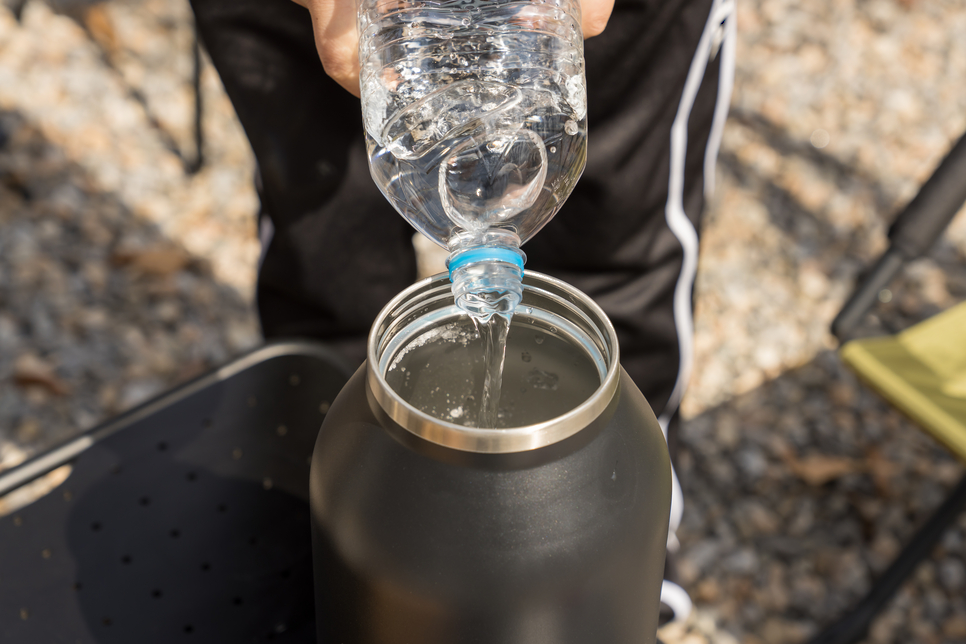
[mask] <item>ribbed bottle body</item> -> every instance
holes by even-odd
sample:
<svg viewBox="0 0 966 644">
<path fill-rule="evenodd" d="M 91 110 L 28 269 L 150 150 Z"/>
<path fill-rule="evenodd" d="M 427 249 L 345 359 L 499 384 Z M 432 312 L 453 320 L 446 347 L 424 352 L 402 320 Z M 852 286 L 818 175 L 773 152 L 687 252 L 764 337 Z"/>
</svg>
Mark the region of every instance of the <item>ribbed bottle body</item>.
<svg viewBox="0 0 966 644">
<path fill-rule="evenodd" d="M 518 0 L 361 0 L 359 16 L 362 105 L 371 169 L 374 180 L 391 203 L 418 230 L 451 251 L 478 246 L 518 247 L 550 220 L 570 194 L 583 169 L 586 155 L 586 96 L 579 5 L 575 0 L 522 1 Z"/>
</svg>

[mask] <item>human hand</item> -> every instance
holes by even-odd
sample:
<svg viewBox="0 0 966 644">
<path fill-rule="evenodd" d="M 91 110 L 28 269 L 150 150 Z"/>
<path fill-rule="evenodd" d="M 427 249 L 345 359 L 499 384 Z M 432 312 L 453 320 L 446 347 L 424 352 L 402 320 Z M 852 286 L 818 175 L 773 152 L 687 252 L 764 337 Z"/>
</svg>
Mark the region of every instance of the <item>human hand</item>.
<svg viewBox="0 0 966 644">
<path fill-rule="evenodd" d="M 358 97 L 360 93 L 359 80 L 358 37 L 356 29 L 356 0 L 293 0 L 308 9 L 311 15 L 316 44 L 325 72 L 349 92 Z M 600 34 L 606 26 L 614 5 L 614 0 L 581 0 L 582 29 L 584 37 L 588 38 Z"/>
</svg>

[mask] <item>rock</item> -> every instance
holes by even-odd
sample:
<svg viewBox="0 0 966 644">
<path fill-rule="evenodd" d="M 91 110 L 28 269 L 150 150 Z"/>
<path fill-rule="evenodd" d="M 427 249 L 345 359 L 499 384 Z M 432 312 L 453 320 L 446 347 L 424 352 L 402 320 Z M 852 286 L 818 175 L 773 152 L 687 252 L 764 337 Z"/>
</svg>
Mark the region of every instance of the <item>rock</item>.
<svg viewBox="0 0 966 644">
<path fill-rule="evenodd" d="M 771 510 L 767 508 L 759 501 L 755 499 L 748 499 L 740 502 L 734 508 L 733 512 L 735 524 L 740 534 L 746 539 L 759 535 L 769 535 L 774 533 L 778 530 L 780 523 L 778 516 Z"/>
<path fill-rule="evenodd" d="M 0 350 L 7 352 L 12 352 L 17 345 L 19 338 L 19 333 L 16 327 L 16 323 L 11 316 L 0 313 Z"/>
<path fill-rule="evenodd" d="M 814 632 L 814 625 L 809 623 L 794 621 L 774 617 L 766 620 L 762 626 L 760 632 L 762 639 L 770 644 L 797 644 L 807 639 Z"/>
<path fill-rule="evenodd" d="M 716 579 L 712 578 L 706 578 L 699 582 L 693 592 L 694 600 L 704 603 L 713 603 L 717 601 L 721 593 L 720 585 Z"/>
<path fill-rule="evenodd" d="M 937 632 L 937 627 L 929 621 L 917 617 L 910 620 L 908 627 L 912 641 L 921 642 L 925 644 L 940 644 Z"/>
<path fill-rule="evenodd" d="M 699 542 L 683 551 L 678 560 L 679 572 L 685 579 L 686 585 L 702 575 L 712 562 L 716 560 L 725 546 L 722 542 L 711 539 L 706 539 Z"/>
<path fill-rule="evenodd" d="M 933 587 L 929 587 L 923 594 L 924 617 L 933 623 L 939 624 L 947 614 L 949 607 L 949 602 L 945 594 L 940 589 Z"/>
<path fill-rule="evenodd" d="M 870 566 L 876 573 L 881 572 L 892 563 L 901 550 L 901 543 L 892 534 L 881 532 L 876 535 L 869 548 L 870 558 Z"/>
<path fill-rule="evenodd" d="M 961 559 L 951 557 L 947 557 L 938 563 L 938 567 L 937 574 L 939 582 L 945 590 L 952 594 L 962 593 L 966 585 L 966 567 Z"/>
<path fill-rule="evenodd" d="M 736 574 L 750 574 L 756 571 L 759 565 L 759 558 L 756 552 L 750 548 L 741 548 L 725 558 L 722 563 L 722 568 L 728 572 Z"/>
<path fill-rule="evenodd" d="M 157 379 L 140 379 L 128 383 L 122 388 L 118 404 L 121 409 L 129 409 L 149 399 L 162 392 L 164 388 L 164 383 Z"/>
<path fill-rule="evenodd" d="M 950 640 L 966 640 L 966 615 L 960 614 L 954 614 L 942 622 L 942 633 L 944 637 Z"/>
<path fill-rule="evenodd" d="M 0 440 L 0 468 L 6 469 L 14 467 L 24 461 L 29 456 L 27 452 L 14 443 L 9 442 L 5 440 Z"/>
<path fill-rule="evenodd" d="M 787 526 L 787 530 L 790 535 L 799 536 L 803 536 L 811 531 L 815 523 L 817 510 L 815 505 L 815 501 L 807 497 L 795 504 L 794 512 L 795 512 Z"/>
<path fill-rule="evenodd" d="M 867 591 L 870 584 L 869 571 L 860 552 L 855 549 L 845 549 L 835 559 L 833 577 L 837 588 L 855 595 L 859 595 Z"/>
<path fill-rule="evenodd" d="M 749 446 L 740 450 L 736 455 L 737 462 L 743 474 L 749 479 L 753 481 L 760 478 L 766 473 L 768 466 L 768 462 L 761 450 L 756 447 Z"/>
<path fill-rule="evenodd" d="M 812 574 L 794 574 L 789 577 L 791 586 L 790 599 L 791 605 L 799 609 L 811 613 L 826 594 L 826 585 L 824 581 Z"/>
</svg>

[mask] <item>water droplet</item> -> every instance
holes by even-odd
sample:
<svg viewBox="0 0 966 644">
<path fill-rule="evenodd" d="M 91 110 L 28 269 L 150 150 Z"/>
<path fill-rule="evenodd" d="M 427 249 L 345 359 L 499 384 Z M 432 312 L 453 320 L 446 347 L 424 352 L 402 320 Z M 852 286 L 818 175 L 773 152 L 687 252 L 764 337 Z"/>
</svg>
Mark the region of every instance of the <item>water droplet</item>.
<svg viewBox="0 0 966 644">
<path fill-rule="evenodd" d="M 470 25 L 471 21 L 470 18 L 466 17 L 461 20 L 461 24 L 464 26 L 466 26 Z"/>
<path fill-rule="evenodd" d="M 555 326 L 551 326 L 548 330 L 552 333 L 556 333 L 557 332 L 557 328 Z"/>
<path fill-rule="evenodd" d="M 556 147 L 554 146 L 552 146 L 549 148 L 549 152 L 552 154 L 556 152 Z"/>
<path fill-rule="evenodd" d="M 529 363 L 532 359 L 531 355 L 529 354 L 530 353 L 525 351 L 521 353 L 521 358 L 523 362 L 525 362 Z"/>
<path fill-rule="evenodd" d="M 539 345 L 544 343 L 545 337 L 543 334 L 536 334 L 535 337 L 535 343 Z"/>
<path fill-rule="evenodd" d="M 564 128 L 566 133 L 569 135 L 576 135 L 578 131 L 578 126 L 576 122 L 572 120 L 568 120 L 565 124 Z"/>
</svg>

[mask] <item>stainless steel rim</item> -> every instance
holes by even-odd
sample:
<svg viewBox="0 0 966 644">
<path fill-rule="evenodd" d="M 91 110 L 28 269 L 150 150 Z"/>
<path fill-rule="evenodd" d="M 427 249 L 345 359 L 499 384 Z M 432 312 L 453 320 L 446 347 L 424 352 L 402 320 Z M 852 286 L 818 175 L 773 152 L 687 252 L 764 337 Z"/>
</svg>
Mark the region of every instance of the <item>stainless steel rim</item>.
<svg viewBox="0 0 966 644">
<path fill-rule="evenodd" d="M 528 271 L 524 279 L 524 303 L 520 306 L 527 307 L 527 295 L 553 298 L 555 302 L 578 317 L 594 331 L 607 366 L 601 384 L 591 397 L 567 413 L 537 424 L 503 429 L 488 429 L 467 427 L 438 419 L 415 408 L 400 397 L 388 384 L 380 368 L 385 336 L 392 331 L 392 323 L 404 313 L 413 311 L 423 299 L 428 302 L 438 300 L 441 290 L 450 288 L 446 273 L 422 280 L 399 294 L 382 310 L 374 323 L 368 339 L 367 383 L 373 397 L 388 416 L 402 428 L 427 441 L 456 450 L 478 453 L 508 453 L 528 451 L 548 446 L 570 437 L 597 419 L 610 403 L 617 391 L 620 371 L 617 338 L 613 327 L 606 315 L 588 296 L 562 281 L 539 273 Z"/>
</svg>

